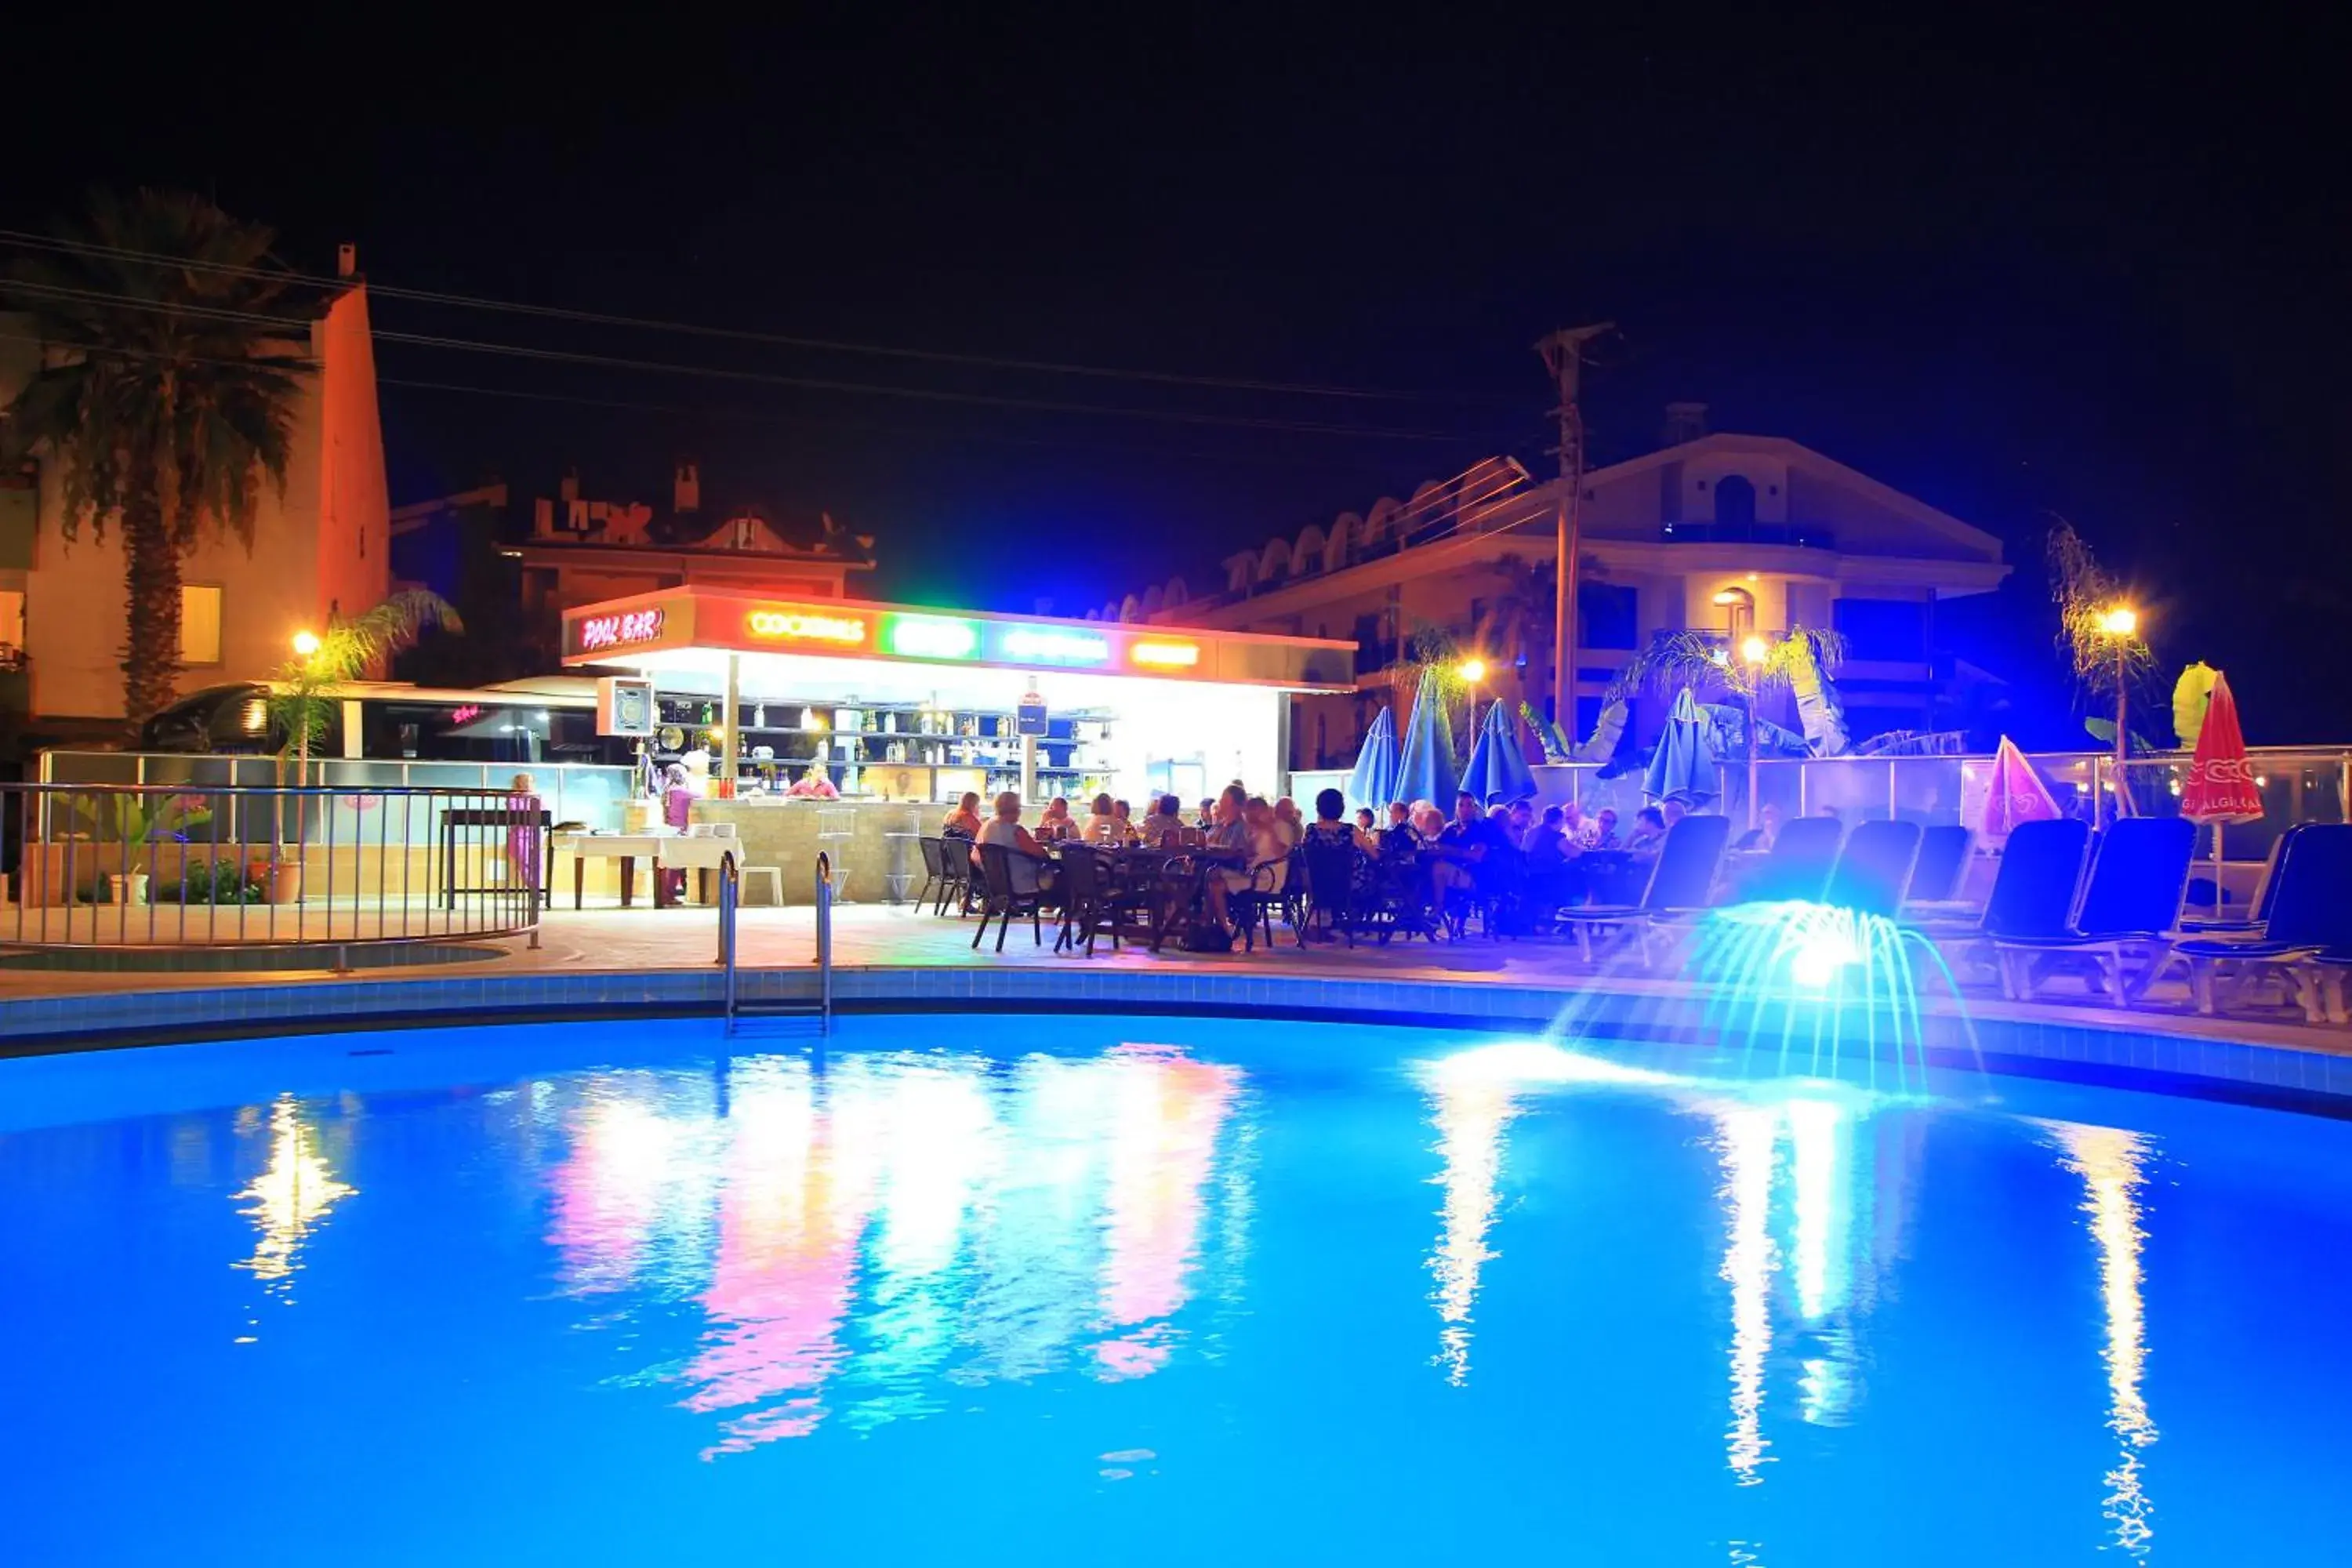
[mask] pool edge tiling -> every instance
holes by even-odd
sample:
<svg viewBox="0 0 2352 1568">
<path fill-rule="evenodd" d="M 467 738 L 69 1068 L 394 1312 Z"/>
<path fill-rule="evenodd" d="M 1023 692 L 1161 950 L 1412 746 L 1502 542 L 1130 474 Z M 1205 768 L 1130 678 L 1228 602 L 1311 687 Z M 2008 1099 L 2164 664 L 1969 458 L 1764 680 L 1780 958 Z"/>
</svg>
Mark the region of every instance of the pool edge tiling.
<svg viewBox="0 0 2352 1568">
<path fill-rule="evenodd" d="M 1706 1028 L 1703 999 L 1694 991 L 1653 983 L 1560 984 L 1119 969 L 871 965 L 835 970 L 835 1004 L 845 1011 L 1140 1011 L 1395 1020 L 1477 1029 L 1548 1028 L 1573 1003 L 1577 1027 L 1595 1034 L 1686 1039 Z M 246 1029 L 428 1026 L 459 1019 L 594 1014 L 716 1012 L 721 1002 L 721 977 L 716 969 L 589 969 L 412 979 L 304 979 L 195 988 L 171 985 L 0 999 L 0 1055 L 37 1054 L 99 1046 L 234 1034 Z M 2230 1089 L 2233 1098 L 2352 1103 L 2352 1053 L 2340 1045 L 2213 1037 L 2216 1021 L 2058 1007 L 2018 1008 L 1927 1009 L 1921 1021 L 1926 1049 L 1944 1060 L 1973 1058 L 2054 1077 L 2125 1073 L 2158 1088 Z M 815 973 L 795 966 L 740 971 L 740 995 L 751 1005 L 814 1000 Z M 2288 1033 L 2250 1025 L 2241 1033 Z"/>
</svg>

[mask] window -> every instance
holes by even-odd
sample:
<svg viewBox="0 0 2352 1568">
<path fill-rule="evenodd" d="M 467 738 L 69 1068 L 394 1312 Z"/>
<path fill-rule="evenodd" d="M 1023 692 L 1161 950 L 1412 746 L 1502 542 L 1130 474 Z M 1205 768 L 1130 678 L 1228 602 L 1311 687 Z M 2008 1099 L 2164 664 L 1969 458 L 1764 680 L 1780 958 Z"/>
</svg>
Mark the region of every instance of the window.
<svg viewBox="0 0 2352 1568">
<path fill-rule="evenodd" d="M 181 589 L 181 622 L 179 660 L 184 666 L 218 665 L 221 661 L 221 637 L 223 590 L 219 585 L 184 584 Z"/>
<path fill-rule="evenodd" d="M 1832 606 L 1833 626 L 1846 638 L 1851 657 L 1860 660 L 1919 661 L 1927 658 L 1927 606 L 1924 602 L 1850 597 L 1839 597 Z"/>
<path fill-rule="evenodd" d="M 1752 534 L 1756 522 L 1756 492 L 1752 482 L 1738 475 L 1727 475 L 1718 480 L 1715 488 L 1715 520 L 1717 538 L 1742 539 Z"/>
<path fill-rule="evenodd" d="M 0 668 L 23 652 L 25 639 L 25 595 L 20 590 L 0 589 Z"/>
</svg>

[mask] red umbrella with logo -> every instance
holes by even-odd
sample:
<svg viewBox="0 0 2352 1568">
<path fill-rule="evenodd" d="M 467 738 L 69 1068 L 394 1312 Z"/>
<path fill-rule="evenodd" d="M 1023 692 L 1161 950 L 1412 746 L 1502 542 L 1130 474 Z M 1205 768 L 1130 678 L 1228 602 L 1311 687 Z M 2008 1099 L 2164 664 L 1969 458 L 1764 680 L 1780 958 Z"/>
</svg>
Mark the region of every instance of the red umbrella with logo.
<svg viewBox="0 0 2352 1568">
<path fill-rule="evenodd" d="M 2193 821 L 2214 826 L 2215 909 L 2220 910 L 2223 824 L 2261 820 L 2265 814 L 2232 696 L 2224 675 L 2216 674 L 2204 719 L 2200 728 L 2180 802 L 2180 814 Z"/>
</svg>

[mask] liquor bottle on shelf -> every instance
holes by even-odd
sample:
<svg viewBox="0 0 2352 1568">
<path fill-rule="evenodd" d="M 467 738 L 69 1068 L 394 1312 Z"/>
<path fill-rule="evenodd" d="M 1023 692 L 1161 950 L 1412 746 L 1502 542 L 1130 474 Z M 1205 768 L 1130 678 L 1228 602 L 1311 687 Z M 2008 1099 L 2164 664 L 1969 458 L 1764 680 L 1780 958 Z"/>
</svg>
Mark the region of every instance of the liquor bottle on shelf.
<svg viewBox="0 0 2352 1568">
<path fill-rule="evenodd" d="M 763 703 L 755 706 L 752 721 L 753 727 L 762 729 L 767 728 L 767 721 Z"/>
</svg>

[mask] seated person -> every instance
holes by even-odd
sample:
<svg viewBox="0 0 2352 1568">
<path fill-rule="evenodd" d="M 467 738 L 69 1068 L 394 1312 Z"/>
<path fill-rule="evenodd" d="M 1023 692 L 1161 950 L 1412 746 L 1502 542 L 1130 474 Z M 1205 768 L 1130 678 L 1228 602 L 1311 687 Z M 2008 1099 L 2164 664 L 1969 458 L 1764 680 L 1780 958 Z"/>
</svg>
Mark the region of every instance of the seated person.
<svg viewBox="0 0 2352 1568">
<path fill-rule="evenodd" d="M 1186 826 L 1181 818 L 1180 802 L 1174 795 L 1162 795 L 1157 798 L 1152 811 L 1145 819 L 1142 826 L 1143 841 L 1150 846 L 1160 847 L 1168 842 L 1170 835 L 1174 835 L 1180 842 Z"/>
<path fill-rule="evenodd" d="M 1125 839 L 1124 829 L 1116 814 L 1114 799 L 1105 792 L 1094 797 L 1090 813 L 1077 831 L 1090 844 L 1111 845 L 1122 844 Z"/>
<path fill-rule="evenodd" d="M 1381 853 L 1385 858 L 1394 861 L 1409 861 L 1422 846 L 1422 837 L 1412 821 L 1411 809 L 1404 802 L 1392 802 L 1388 808 L 1389 823 L 1381 834 Z"/>
<path fill-rule="evenodd" d="M 983 826 L 972 855 L 978 864 L 980 847 L 997 846 L 1007 850 L 1006 864 L 1012 890 L 1017 894 L 1052 894 L 1057 869 L 1050 863 L 1044 845 L 1020 821 L 1020 796 L 1009 790 L 995 796 L 993 819 Z"/>
<path fill-rule="evenodd" d="M 1587 847 L 1597 849 L 1615 849 L 1622 847 L 1619 837 L 1619 818 L 1614 807 L 1602 807 L 1588 826 L 1584 839 Z"/>
<path fill-rule="evenodd" d="M 1070 813 L 1066 797 L 1056 795 L 1052 797 L 1042 815 L 1035 837 L 1044 841 L 1050 842 L 1076 835 L 1077 827 Z"/>
<path fill-rule="evenodd" d="M 947 814 L 941 826 L 940 837 L 976 839 L 981 832 L 983 823 L 979 812 L 981 798 L 977 792 L 965 792 Z"/>
<path fill-rule="evenodd" d="M 1129 803 L 1122 798 L 1113 802 L 1112 809 L 1115 829 L 1110 841 L 1120 846 L 1131 845 L 1139 841 L 1139 832 L 1133 820 Z"/>
<path fill-rule="evenodd" d="M 1358 809 L 1355 815 L 1355 841 L 1360 851 L 1367 856 L 1376 857 L 1381 853 L 1381 842 L 1375 815 L 1370 807 Z"/>
<path fill-rule="evenodd" d="M 1759 814 L 1759 826 L 1742 834 L 1731 847 L 1738 851 L 1768 852 L 1773 847 L 1784 816 L 1778 805 L 1768 804 L 1762 806 Z"/>
<path fill-rule="evenodd" d="M 1265 894 L 1281 893 L 1286 883 L 1289 847 L 1284 840 L 1271 805 L 1262 798 L 1245 798 L 1239 808 L 1237 837 L 1245 847 L 1248 863 L 1238 868 L 1220 868 L 1208 879 L 1205 889 L 1211 919 L 1231 927 L 1230 901 L 1233 895 L 1245 891 Z M 1242 795 L 1238 785 L 1227 790 L 1227 799 Z M 1226 800 L 1219 801 L 1220 815 L 1226 810 Z"/>
<path fill-rule="evenodd" d="M 1654 856 L 1662 845 L 1668 825 L 1664 811 L 1658 805 L 1646 805 L 1637 815 L 1636 826 L 1626 841 L 1625 847 L 1632 854 Z"/>
<path fill-rule="evenodd" d="M 831 799 L 837 798 L 839 792 L 831 780 L 827 770 L 820 765 L 812 765 L 804 770 L 800 778 L 794 781 L 786 792 L 790 797 Z"/>
</svg>

